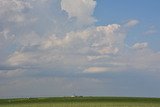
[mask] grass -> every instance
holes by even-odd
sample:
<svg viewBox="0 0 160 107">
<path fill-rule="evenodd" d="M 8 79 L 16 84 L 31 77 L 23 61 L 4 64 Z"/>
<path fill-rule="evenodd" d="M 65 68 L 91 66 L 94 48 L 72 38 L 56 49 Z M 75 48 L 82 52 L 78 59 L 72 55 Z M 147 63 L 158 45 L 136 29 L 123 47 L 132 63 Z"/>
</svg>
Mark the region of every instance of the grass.
<svg viewBox="0 0 160 107">
<path fill-rule="evenodd" d="M 28 98 L 10 99 L 1 99 L 0 102 L 0 107 L 160 107 L 160 99 L 158 98 L 138 98 L 120 97 L 77 97 L 73 98 L 69 97 L 58 97 L 54 98 Z"/>
</svg>

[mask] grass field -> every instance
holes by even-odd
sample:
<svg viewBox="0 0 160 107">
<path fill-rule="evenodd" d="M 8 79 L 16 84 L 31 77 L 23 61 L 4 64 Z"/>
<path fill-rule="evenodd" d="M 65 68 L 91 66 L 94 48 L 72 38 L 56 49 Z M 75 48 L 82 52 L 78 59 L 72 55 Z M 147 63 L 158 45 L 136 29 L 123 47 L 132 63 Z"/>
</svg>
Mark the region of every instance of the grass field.
<svg viewBox="0 0 160 107">
<path fill-rule="evenodd" d="M 54 98 L 28 98 L 10 99 L 1 99 L 0 102 L 0 107 L 160 107 L 160 99 L 158 98 L 137 98 L 119 97 L 73 97 L 75 98 L 67 97 L 58 97 Z"/>
</svg>

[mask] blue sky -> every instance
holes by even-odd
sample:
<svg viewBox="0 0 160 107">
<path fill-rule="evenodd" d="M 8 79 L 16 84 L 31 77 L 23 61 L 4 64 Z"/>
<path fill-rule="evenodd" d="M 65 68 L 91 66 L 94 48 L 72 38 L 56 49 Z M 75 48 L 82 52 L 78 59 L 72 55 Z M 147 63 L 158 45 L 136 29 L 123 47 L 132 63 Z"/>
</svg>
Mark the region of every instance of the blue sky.
<svg viewBox="0 0 160 107">
<path fill-rule="evenodd" d="M 160 36 L 160 15 L 158 14 L 160 1 L 158 0 L 140 0 L 122 0 L 124 1 L 111 0 L 31 0 L 24 1 L 18 0 L 0 0 L 0 98 L 21 97 L 64 96 L 70 96 L 74 94 L 88 96 L 129 96 L 152 97 L 160 97 L 159 74 L 160 76 Z"/>
</svg>

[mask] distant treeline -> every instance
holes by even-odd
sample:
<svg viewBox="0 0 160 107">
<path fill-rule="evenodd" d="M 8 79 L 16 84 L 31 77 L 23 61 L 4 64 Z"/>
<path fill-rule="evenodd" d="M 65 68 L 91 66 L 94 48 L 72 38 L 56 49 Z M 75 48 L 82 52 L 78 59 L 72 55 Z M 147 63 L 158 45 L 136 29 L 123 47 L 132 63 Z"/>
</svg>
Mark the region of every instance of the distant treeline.
<svg viewBox="0 0 160 107">
<path fill-rule="evenodd" d="M 12 103 L 10 104 L 16 103 L 14 104 L 19 103 L 36 103 L 53 102 L 53 103 L 60 102 L 139 102 L 143 103 L 141 102 L 147 103 L 145 102 L 152 103 L 160 103 L 160 98 L 147 98 L 131 97 L 86 97 L 80 96 L 82 97 L 57 97 L 41 98 L 23 98 L 7 99 L 0 99 L 0 104 L 7 104 Z"/>
</svg>

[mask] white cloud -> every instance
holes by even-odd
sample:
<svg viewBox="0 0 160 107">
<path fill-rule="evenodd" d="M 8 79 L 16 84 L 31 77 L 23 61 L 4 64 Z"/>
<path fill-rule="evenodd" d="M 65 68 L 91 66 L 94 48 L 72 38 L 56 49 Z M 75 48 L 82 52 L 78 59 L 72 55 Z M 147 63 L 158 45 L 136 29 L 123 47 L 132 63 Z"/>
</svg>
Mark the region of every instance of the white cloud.
<svg viewBox="0 0 160 107">
<path fill-rule="evenodd" d="M 62 38 L 61 38 L 56 35 L 46 37 L 48 38 L 43 38 L 41 41 L 36 43 L 36 48 L 35 45 L 25 45 L 25 47 L 11 55 L 10 56 L 7 61 L 9 65 L 17 65 L 24 66 L 22 65 L 28 66 L 33 65 L 40 66 L 43 68 L 59 69 L 60 71 L 64 71 L 61 69 L 66 69 L 74 72 L 73 69 L 78 72 L 86 71 L 87 72 L 93 73 L 112 71 L 125 71 L 131 68 L 136 69 L 143 70 L 148 68 L 148 69 L 152 70 L 153 66 L 152 64 L 156 59 L 151 57 L 147 58 L 148 55 L 153 56 L 159 57 L 159 54 L 155 55 L 155 53 L 151 51 L 150 50 L 147 42 L 141 43 L 135 43 L 132 47 L 132 48 L 125 47 L 125 42 L 126 35 L 123 31 L 123 29 L 121 32 L 121 26 L 117 24 L 112 24 L 114 25 L 102 26 L 94 27 L 79 31 L 73 31 L 68 33 Z M 154 68 L 158 69 L 158 65 L 157 67 L 155 63 Z M 142 51 L 135 51 L 135 49 L 138 50 L 144 50 Z M 91 66 L 90 68 L 86 68 L 86 66 Z M 110 66 L 106 68 L 104 66 Z M 144 54 L 143 57 L 140 55 Z M 101 68 L 98 66 L 103 66 Z"/>
<path fill-rule="evenodd" d="M 138 24 L 140 22 L 138 20 L 132 19 L 134 20 L 130 20 L 124 25 L 127 27 L 132 27 Z"/>
<path fill-rule="evenodd" d="M 135 49 L 143 49 L 148 47 L 148 43 L 146 42 L 142 42 L 144 43 L 135 43 L 132 47 Z"/>
<path fill-rule="evenodd" d="M 120 29 L 120 25 L 116 24 L 112 24 L 114 25 L 102 26 L 97 27 L 93 28 L 90 28 L 82 31 L 72 32 L 67 33 L 65 37 L 63 38 L 59 38 L 55 35 L 49 37 L 48 39 L 44 40 L 41 47 L 44 48 L 64 47 L 67 48 L 75 47 L 75 49 L 85 48 L 89 48 L 87 49 L 97 52 L 101 54 L 109 54 L 111 53 L 116 54 L 118 52 L 119 42 L 123 42 L 124 35 L 122 35 L 117 31 Z"/>
<path fill-rule="evenodd" d="M 13 22 L 23 22 L 24 20 L 24 14 L 22 12 L 23 10 L 31 8 L 31 4 L 30 6 L 29 2 L 22 1 L 18 0 L 7 0 L 3 1 L 5 0 L 0 0 L 0 9 L 1 7 L 0 12 L 0 17 L 1 15 L 0 19 L 3 20 L 5 20 Z M 8 17 L 11 16 L 13 17 Z"/>
<path fill-rule="evenodd" d="M 97 27 L 97 31 L 107 31 L 107 33 L 113 33 L 117 31 L 120 27 L 120 25 L 118 24 L 114 24 L 110 25 L 104 26 L 99 26 Z"/>
<path fill-rule="evenodd" d="M 26 53 L 16 52 L 12 54 L 7 62 L 11 64 L 12 65 L 22 65 L 30 60 L 30 56 Z"/>
<path fill-rule="evenodd" d="M 103 48 L 97 52 L 101 53 L 99 54 L 110 54 L 111 53 L 115 54 L 120 50 L 118 48 L 106 47 L 104 48 Z"/>
<path fill-rule="evenodd" d="M 107 59 L 111 56 L 107 55 L 102 55 L 98 56 L 87 56 L 88 61 L 92 61 L 100 59 L 104 59 L 105 58 L 106 59 L 107 57 Z"/>
<path fill-rule="evenodd" d="M 7 63 L 11 65 L 18 65 L 22 66 L 24 65 L 28 66 L 33 64 L 34 65 L 45 67 L 48 66 L 55 68 L 53 67 L 58 67 L 62 66 L 62 68 L 67 65 L 70 68 L 79 68 L 79 66 L 84 66 L 89 61 L 87 57 L 92 55 L 93 54 L 102 56 L 109 55 L 113 55 L 117 54 L 124 40 L 123 39 L 125 35 L 121 34 L 120 29 L 120 25 L 116 24 L 112 24 L 114 25 L 103 26 L 88 28 L 88 29 L 75 32 L 70 32 L 66 34 L 63 38 L 61 38 L 55 35 L 46 37 L 47 38 L 41 38 L 41 39 L 37 37 L 37 34 L 33 33 L 24 36 L 24 37 L 20 38 L 19 42 L 22 46 L 20 49 L 8 57 Z"/>
<path fill-rule="evenodd" d="M 92 24 L 97 20 L 93 17 L 92 17 L 94 10 L 94 9 L 96 6 L 96 1 L 92 0 L 62 0 L 61 2 L 61 6 L 62 10 L 65 10 L 68 14 L 70 18 L 72 17 L 76 17 L 78 19 L 79 23 L 88 24 Z"/>
<path fill-rule="evenodd" d="M 110 68 L 104 67 L 90 67 L 84 70 L 85 73 L 98 73 L 107 72 L 111 70 Z"/>
</svg>

